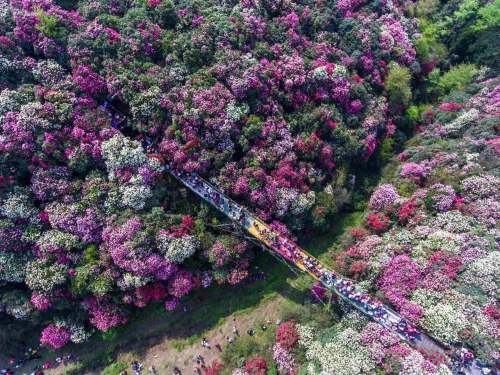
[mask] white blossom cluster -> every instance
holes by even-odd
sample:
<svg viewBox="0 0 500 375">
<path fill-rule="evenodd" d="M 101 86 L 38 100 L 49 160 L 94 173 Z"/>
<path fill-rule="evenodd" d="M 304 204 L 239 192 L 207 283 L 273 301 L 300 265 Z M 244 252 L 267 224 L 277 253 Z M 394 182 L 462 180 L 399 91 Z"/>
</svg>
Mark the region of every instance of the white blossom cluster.
<svg viewBox="0 0 500 375">
<path fill-rule="evenodd" d="M 143 92 L 137 94 L 131 102 L 130 108 L 131 108 L 132 117 L 137 121 L 141 121 L 141 119 L 146 118 L 152 114 L 159 105 L 161 93 L 160 87 L 154 86 Z"/>
<path fill-rule="evenodd" d="M 11 112 L 19 110 L 22 104 L 27 103 L 30 99 L 29 94 L 21 93 L 17 91 L 13 91 L 5 89 L 0 92 L 0 121 L 1 121 L 3 114 L 4 116 L 7 112 Z"/>
<path fill-rule="evenodd" d="M 82 325 L 70 325 L 69 329 L 70 329 L 71 336 L 70 339 L 73 343 L 78 344 L 86 342 L 91 336 L 93 333 L 84 329 L 86 328 Z"/>
<path fill-rule="evenodd" d="M 412 351 L 409 355 L 405 357 L 402 363 L 402 368 L 398 375 L 451 375 L 453 374 L 450 369 L 446 366 L 441 364 L 436 368 L 432 365 L 432 371 L 426 370 L 425 365 L 426 359 L 420 353 L 416 351 Z"/>
<path fill-rule="evenodd" d="M 54 264 L 50 265 L 46 263 L 46 261 L 40 259 L 36 259 L 28 263 L 26 267 L 26 274 L 25 281 L 29 288 L 38 292 L 48 294 L 57 286 L 63 284 L 66 280 L 67 270 L 67 266 L 60 264 Z"/>
<path fill-rule="evenodd" d="M 162 167 L 158 160 L 147 157 L 140 143 L 132 140 L 120 134 L 117 134 L 103 143 L 102 148 L 103 155 L 108 171 L 109 178 L 112 182 L 117 180 L 117 172 L 125 168 L 134 173 L 128 181 L 119 186 L 118 191 L 110 191 L 107 198 L 106 205 L 108 209 L 120 207 L 127 207 L 136 210 L 141 210 L 145 207 L 147 202 L 153 195 L 151 188 L 144 180 L 140 173 L 143 167 L 154 172 L 161 172 Z"/>
<path fill-rule="evenodd" d="M 454 233 L 464 233 L 470 231 L 476 223 L 474 219 L 470 216 L 465 215 L 457 210 L 453 210 L 442 213 L 438 213 L 435 218 L 430 221 L 429 226 L 433 228 L 440 228 L 446 231 Z"/>
<path fill-rule="evenodd" d="M 435 291 L 430 289 L 422 288 L 417 288 L 411 295 L 411 301 L 421 306 L 425 309 L 427 309 L 432 306 L 436 304 L 437 302 L 443 298 L 442 292 Z"/>
<path fill-rule="evenodd" d="M 41 83 L 48 86 L 54 85 L 62 80 L 66 77 L 66 72 L 56 61 L 52 60 L 42 60 L 37 63 L 37 65 L 32 72 L 35 79 Z"/>
<path fill-rule="evenodd" d="M 17 118 L 17 122 L 27 129 L 33 130 L 32 131 L 41 129 L 48 130 L 60 128 L 60 124 L 55 123 L 51 122 L 39 116 L 44 113 L 43 105 L 38 102 L 32 102 L 21 106 Z"/>
<path fill-rule="evenodd" d="M 437 339 L 446 344 L 451 344 L 460 341 L 460 332 L 467 328 L 469 324 L 464 314 L 458 306 L 445 303 L 439 303 L 426 309 L 424 317 L 421 324 L 423 328 L 432 332 Z"/>
<path fill-rule="evenodd" d="M 121 195 L 118 188 L 113 188 L 108 191 L 104 204 L 105 211 L 108 213 L 112 213 L 116 211 L 123 206 L 122 205 L 121 199 L 122 201 Z"/>
<path fill-rule="evenodd" d="M 294 215 L 300 215 L 306 212 L 314 205 L 316 197 L 315 192 L 311 190 L 307 193 L 299 194 L 297 198 L 292 202 L 291 207 L 291 213 Z"/>
<path fill-rule="evenodd" d="M 25 192 L 18 191 L 8 194 L 6 198 L 3 202 L 0 207 L 0 213 L 4 216 L 12 220 L 21 219 L 28 219 L 37 214 L 33 206 L 29 197 Z"/>
<path fill-rule="evenodd" d="M 34 309 L 27 295 L 19 291 L 10 291 L 0 295 L 0 313 L 2 310 L 16 319 L 23 320 L 28 319 L 32 313 L 33 313 Z"/>
<path fill-rule="evenodd" d="M 462 241 L 461 236 L 447 231 L 441 230 L 437 230 L 429 235 L 426 239 L 420 241 L 418 245 L 414 247 L 414 250 L 412 254 L 413 257 L 422 258 L 426 258 L 434 252 L 438 250 L 445 250 L 451 253 L 457 254 L 460 252 L 461 246 L 460 245 Z"/>
<path fill-rule="evenodd" d="M 116 134 L 110 139 L 102 143 L 102 152 L 109 173 L 112 180 L 114 179 L 114 171 L 118 169 L 129 168 L 137 168 L 147 163 L 147 158 L 140 142 L 132 140 L 120 134 Z"/>
<path fill-rule="evenodd" d="M 461 184 L 462 190 L 464 197 L 468 202 L 476 200 L 476 199 L 492 197 L 493 196 L 498 196 L 499 193 L 500 179 L 494 176 L 490 175 L 483 175 L 481 176 L 475 176 L 469 177 L 463 180 Z"/>
<path fill-rule="evenodd" d="M 445 129 L 446 133 L 451 134 L 456 134 L 461 132 L 466 127 L 479 118 L 479 109 L 473 108 L 468 111 L 463 113 L 453 121 L 445 125 Z"/>
<path fill-rule="evenodd" d="M 10 252 L 0 251 L 0 286 L 2 283 L 2 281 L 9 282 L 14 282 L 19 283 L 24 281 L 25 273 L 25 266 L 29 259 L 29 255 L 22 253 L 22 254 Z"/>
<path fill-rule="evenodd" d="M 240 120 L 247 114 L 249 110 L 249 106 L 245 103 L 238 105 L 235 101 L 231 101 L 227 106 L 226 108 L 226 112 L 227 116 L 231 121 L 236 122 Z"/>
<path fill-rule="evenodd" d="M 233 370 L 232 375 L 248 375 L 248 372 L 243 368 L 237 368 Z"/>
<path fill-rule="evenodd" d="M 493 251 L 485 257 L 478 259 L 470 264 L 461 277 L 466 284 L 482 290 L 486 295 L 497 298 L 500 294 L 500 251 Z"/>
<path fill-rule="evenodd" d="M 298 196 L 299 196 L 298 192 L 294 189 L 290 188 L 278 188 L 276 196 L 276 209 L 274 213 L 277 217 L 281 217 L 285 215 L 289 211 L 293 203 L 298 200 Z"/>
<path fill-rule="evenodd" d="M 335 64 L 335 66 L 332 75 L 335 77 L 345 77 L 348 75 L 348 71 L 346 67 L 343 65 L 339 64 Z"/>
<path fill-rule="evenodd" d="M 180 264 L 186 259 L 193 255 L 200 246 L 199 241 L 193 236 L 185 236 L 178 238 L 172 238 L 163 232 L 158 235 L 158 246 L 160 250 L 164 253 L 166 259 L 174 263 Z"/>
<path fill-rule="evenodd" d="M 0 0 L 0 19 L 5 20 L 7 20 L 11 12 L 11 8 L 9 4 L 9 0 Z"/>
<path fill-rule="evenodd" d="M 121 202 L 123 206 L 131 208 L 135 210 L 140 210 L 144 208 L 147 202 L 152 196 L 153 194 L 150 187 L 141 183 L 142 182 L 137 181 L 136 183 L 130 183 L 120 186 L 119 189 L 121 196 L 122 200 Z"/>
<path fill-rule="evenodd" d="M 79 243 L 79 238 L 76 236 L 69 233 L 56 230 L 50 230 L 43 233 L 41 237 L 37 240 L 37 244 L 42 252 L 49 252 L 55 249 L 59 249 L 72 250 L 78 247 Z"/>
<path fill-rule="evenodd" d="M 301 338 L 300 343 L 306 347 L 306 357 L 309 362 L 307 371 L 311 374 L 317 374 L 316 368 L 319 368 L 319 375 L 352 375 L 369 373 L 375 369 L 375 363 L 371 358 L 369 350 L 361 344 L 361 336 L 355 329 L 348 328 L 335 335 L 331 341 L 324 343 L 314 339 L 313 329 L 299 326 L 298 331 Z"/>
<path fill-rule="evenodd" d="M 329 78 L 326 68 L 326 66 L 319 66 L 313 70 L 312 75 L 313 79 L 314 79 L 321 82 L 323 81 L 327 81 Z"/>
<path fill-rule="evenodd" d="M 55 324 L 58 327 L 62 327 L 67 328 L 70 332 L 71 336 L 70 338 L 71 342 L 78 344 L 86 342 L 92 334 L 92 331 L 86 330 L 83 324 L 72 319 L 62 319 L 56 321 Z"/>
<path fill-rule="evenodd" d="M 126 290 L 131 290 L 139 288 L 147 284 L 152 281 L 152 278 L 146 277 L 137 276 L 127 272 L 123 274 L 121 278 L 117 281 L 117 285 L 120 289 L 121 290 L 125 291 Z"/>
</svg>

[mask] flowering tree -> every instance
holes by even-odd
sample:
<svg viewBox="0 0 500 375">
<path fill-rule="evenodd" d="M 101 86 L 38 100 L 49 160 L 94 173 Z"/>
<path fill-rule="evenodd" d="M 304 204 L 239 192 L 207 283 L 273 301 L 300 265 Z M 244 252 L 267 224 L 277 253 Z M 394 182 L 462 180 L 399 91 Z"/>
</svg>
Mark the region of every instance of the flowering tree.
<svg viewBox="0 0 500 375">
<path fill-rule="evenodd" d="M 65 327 L 59 327 L 55 325 L 48 325 L 42 332 L 40 340 L 41 344 L 48 345 L 55 349 L 58 349 L 62 347 L 69 341 L 70 341 L 71 335 L 70 331 Z"/>
</svg>

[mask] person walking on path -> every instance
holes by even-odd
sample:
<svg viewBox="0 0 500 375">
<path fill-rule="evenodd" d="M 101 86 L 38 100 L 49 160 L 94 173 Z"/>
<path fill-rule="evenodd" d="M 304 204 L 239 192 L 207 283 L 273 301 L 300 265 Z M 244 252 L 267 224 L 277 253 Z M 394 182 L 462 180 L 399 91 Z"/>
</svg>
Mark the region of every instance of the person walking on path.
<svg viewBox="0 0 500 375">
<path fill-rule="evenodd" d="M 208 341 L 205 337 L 203 337 L 202 342 L 202 346 L 205 348 L 209 349 L 211 348 Z"/>
</svg>

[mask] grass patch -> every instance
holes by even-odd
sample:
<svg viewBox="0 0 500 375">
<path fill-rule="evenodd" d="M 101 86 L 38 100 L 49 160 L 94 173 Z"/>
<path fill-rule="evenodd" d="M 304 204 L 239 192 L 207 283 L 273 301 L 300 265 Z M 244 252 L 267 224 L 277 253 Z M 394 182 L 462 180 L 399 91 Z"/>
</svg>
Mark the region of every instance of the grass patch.
<svg viewBox="0 0 500 375">
<path fill-rule="evenodd" d="M 126 363 L 122 362 L 118 362 L 108 366 L 102 370 L 102 375 L 119 375 L 120 373 L 128 368 L 128 366 Z"/>
</svg>

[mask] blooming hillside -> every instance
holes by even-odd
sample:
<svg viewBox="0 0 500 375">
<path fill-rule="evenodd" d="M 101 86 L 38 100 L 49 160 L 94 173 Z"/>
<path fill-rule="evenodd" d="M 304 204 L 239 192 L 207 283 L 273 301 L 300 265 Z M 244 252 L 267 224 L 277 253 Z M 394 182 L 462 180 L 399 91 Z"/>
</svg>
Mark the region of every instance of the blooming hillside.
<svg viewBox="0 0 500 375">
<path fill-rule="evenodd" d="M 500 267 L 498 245 L 499 194 L 498 131 L 500 87 L 498 78 L 472 86 L 467 93 L 455 92 L 444 103 L 426 113 L 428 123 L 424 124 L 411 146 L 399 155 L 400 165 L 396 175 L 376 189 L 370 200 L 366 228 L 352 231 L 347 250 L 338 255 L 338 263 L 345 273 L 363 282 L 395 307 L 404 317 L 417 324 L 445 344 L 467 343 L 484 360 L 492 361 L 498 358 L 499 323 L 498 288 L 500 281 Z"/>
<path fill-rule="evenodd" d="M 0 312 L 45 326 L 40 341 L 57 349 L 69 341 L 83 342 L 93 328 L 104 331 L 126 322 L 132 306 L 143 307 L 153 301 L 164 302 L 167 310 L 175 309 L 180 299 L 194 289 L 208 287 L 212 282 L 236 284 L 247 277 L 250 255 L 245 241 L 216 230 L 217 219 L 162 175 L 162 163 L 172 162 L 180 169 L 202 173 L 267 220 L 290 221 L 296 230 L 309 221 L 320 226 L 345 200 L 339 192 L 347 185 L 346 172 L 352 164 L 362 165 L 374 152 L 378 143 L 398 133 L 392 117 L 401 114 L 408 101 L 388 100 L 383 84 L 388 74 L 399 72 L 410 81 L 410 71 L 419 72 L 413 42 L 417 34 L 415 21 L 404 16 L 403 1 L 379 1 L 367 4 L 359 1 L 210 1 L 130 0 L 124 1 L 0 0 Z M 118 131 L 117 117 L 126 118 Z M 149 154 L 143 147 L 149 142 Z"/>
<path fill-rule="evenodd" d="M 473 350 L 483 363 L 494 363 L 499 357 L 499 304 L 500 266 L 498 244 L 499 195 L 498 126 L 500 103 L 500 79 L 492 79 L 470 86 L 466 92 L 455 91 L 444 102 L 425 113 L 426 122 L 392 167 L 393 175 L 385 176 L 385 181 L 376 188 L 371 197 L 365 225 L 351 230 L 343 239 L 344 251 L 336 255 L 337 263 L 343 273 L 356 279 L 362 285 L 390 304 L 406 318 L 446 345 L 464 345 Z M 258 360 L 265 373 L 273 368 L 283 375 L 305 371 L 310 374 L 342 374 L 349 375 L 373 373 L 410 375 L 431 374 L 449 375 L 453 373 L 439 356 L 416 351 L 392 333 L 341 303 L 341 320 L 332 326 L 299 315 L 299 321 L 285 321 L 278 328 L 269 353 L 261 348 L 266 356 L 246 359 L 244 367 L 234 369 L 233 375 L 255 374 L 253 364 Z"/>
</svg>

